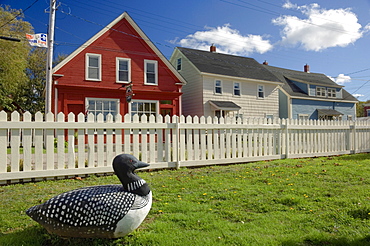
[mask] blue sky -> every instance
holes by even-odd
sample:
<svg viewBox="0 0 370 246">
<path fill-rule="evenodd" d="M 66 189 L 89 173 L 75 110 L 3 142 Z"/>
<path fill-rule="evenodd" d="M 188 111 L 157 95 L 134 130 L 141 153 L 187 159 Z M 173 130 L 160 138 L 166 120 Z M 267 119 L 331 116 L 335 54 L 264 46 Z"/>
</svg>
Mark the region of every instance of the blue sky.
<svg viewBox="0 0 370 246">
<path fill-rule="evenodd" d="M 265 59 L 270 65 L 290 69 L 302 71 L 305 64 L 310 65 L 310 72 L 324 73 L 332 78 L 361 101 L 370 100 L 370 0 L 337 0 L 333 1 L 323 0 L 210 0 L 189 0 L 185 1 L 161 0 L 137 0 L 133 1 L 113 0 L 92 0 L 86 1 L 60 0 L 56 18 L 55 41 L 54 54 L 68 54 L 78 47 L 121 14 L 126 11 L 168 59 L 176 46 L 208 50 L 211 44 L 216 44 L 218 52 L 251 57 L 262 63 Z M 47 32 L 49 0 L 0 0 L 1 4 L 9 5 L 15 9 L 25 9 L 25 20 L 33 25 L 35 33 Z"/>
</svg>

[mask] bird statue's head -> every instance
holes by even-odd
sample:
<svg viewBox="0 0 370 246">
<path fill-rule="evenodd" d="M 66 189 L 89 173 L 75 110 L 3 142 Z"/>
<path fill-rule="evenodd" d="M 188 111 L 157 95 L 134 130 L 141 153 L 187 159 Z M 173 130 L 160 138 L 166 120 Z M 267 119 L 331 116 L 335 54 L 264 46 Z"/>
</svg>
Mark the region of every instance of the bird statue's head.
<svg viewBox="0 0 370 246">
<path fill-rule="evenodd" d="M 133 155 L 127 154 L 120 154 L 115 157 L 113 161 L 113 168 L 116 174 L 121 173 L 134 172 L 135 169 L 147 167 L 150 165 L 146 163 L 139 160 L 135 157 Z"/>
</svg>

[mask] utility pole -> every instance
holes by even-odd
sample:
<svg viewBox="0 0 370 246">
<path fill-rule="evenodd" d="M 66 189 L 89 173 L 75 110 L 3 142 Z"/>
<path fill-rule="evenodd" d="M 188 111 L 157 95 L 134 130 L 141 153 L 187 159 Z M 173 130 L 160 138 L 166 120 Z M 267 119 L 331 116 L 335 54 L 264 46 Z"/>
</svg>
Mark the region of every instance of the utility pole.
<svg viewBox="0 0 370 246">
<path fill-rule="evenodd" d="M 48 37 L 47 35 L 48 40 L 47 45 L 48 45 L 46 70 L 46 85 L 45 106 L 45 114 L 51 112 L 51 105 L 52 83 L 52 73 L 53 51 L 54 39 L 55 17 L 55 13 L 57 8 L 56 5 L 56 0 L 50 0 L 50 5 L 49 22 Z"/>
</svg>

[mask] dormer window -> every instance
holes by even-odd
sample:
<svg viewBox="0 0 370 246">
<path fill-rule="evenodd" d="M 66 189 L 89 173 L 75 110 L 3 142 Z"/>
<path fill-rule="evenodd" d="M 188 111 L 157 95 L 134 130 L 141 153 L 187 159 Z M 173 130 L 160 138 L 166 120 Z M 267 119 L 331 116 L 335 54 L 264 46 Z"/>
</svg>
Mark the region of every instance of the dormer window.
<svg viewBox="0 0 370 246">
<path fill-rule="evenodd" d="M 328 97 L 331 98 L 336 98 L 336 89 L 328 89 Z"/>
<path fill-rule="evenodd" d="M 326 88 L 324 87 L 316 87 L 316 96 L 321 97 L 326 97 Z"/>
<path fill-rule="evenodd" d="M 177 60 L 177 69 L 179 72 L 182 68 L 182 60 L 183 59 L 179 58 Z"/>
</svg>

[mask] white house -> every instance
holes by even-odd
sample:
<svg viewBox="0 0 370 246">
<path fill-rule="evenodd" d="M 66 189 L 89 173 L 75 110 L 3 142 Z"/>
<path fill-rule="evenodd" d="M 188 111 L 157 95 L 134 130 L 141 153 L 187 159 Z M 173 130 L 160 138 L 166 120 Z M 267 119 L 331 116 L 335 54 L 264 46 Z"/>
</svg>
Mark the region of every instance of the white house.
<svg viewBox="0 0 370 246">
<path fill-rule="evenodd" d="M 183 115 L 200 116 L 226 116 L 249 117 L 266 117 L 270 118 L 279 117 L 279 87 L 284 84 L 267 69 L 255 60 L 251 58 L 218 53 L 215 46 L 210 46 L 210 52 L 180 47 L 176 47 L 169 61 L 187 81 L 187 85 L 183 87 L 182 105 Z"/>
</svg>

